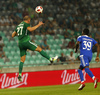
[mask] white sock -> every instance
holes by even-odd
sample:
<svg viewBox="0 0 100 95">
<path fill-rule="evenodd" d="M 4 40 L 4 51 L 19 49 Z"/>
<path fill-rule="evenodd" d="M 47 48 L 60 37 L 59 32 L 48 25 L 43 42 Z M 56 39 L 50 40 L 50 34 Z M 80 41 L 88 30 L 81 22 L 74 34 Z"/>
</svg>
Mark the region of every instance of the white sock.
<svg viewBox="0 0 100 95">
<path fill-rule="evenodd" d="M 95 80 L 95 76 L 93 76 L 92 79 Z"/>
</svg>

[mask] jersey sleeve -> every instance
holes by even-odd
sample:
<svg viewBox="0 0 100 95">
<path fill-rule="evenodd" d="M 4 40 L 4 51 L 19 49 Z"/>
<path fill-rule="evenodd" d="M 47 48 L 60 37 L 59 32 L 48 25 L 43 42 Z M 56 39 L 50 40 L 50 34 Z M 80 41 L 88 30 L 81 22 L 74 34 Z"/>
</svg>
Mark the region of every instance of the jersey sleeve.
<svg viewBox="0 0 100 95">
<path fill-rule="evenodd" d="M 81 37 L 80 35 L 77 39 L 77 41 L 81 42 Z"/>
<path fill-rule="evenodd" d="M 15 29 L 15 32 L 17 32 L 17 26 Z"/>
<path fill-rule="evenodd" d="M 96 42 L 93 38 L 93 44 L 94 46 L 97 42 L 97 40 Z"/>
</svg>

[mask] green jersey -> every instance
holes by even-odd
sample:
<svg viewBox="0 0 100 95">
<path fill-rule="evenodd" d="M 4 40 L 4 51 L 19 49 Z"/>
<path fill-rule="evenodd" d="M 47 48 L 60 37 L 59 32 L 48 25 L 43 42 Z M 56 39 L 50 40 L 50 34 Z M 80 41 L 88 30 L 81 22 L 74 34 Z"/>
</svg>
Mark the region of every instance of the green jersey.
<svg viewBox="0 0 100 95">
<path fill-rule="evenodd" d="M 30 24 L 27 23 L 23 21 L 24 22 L 22 22 L 16 27 L 15 32 L 17 32 L 18 36 L 19 43 L 24 42 L 26 42 L 30 40 L 29 31 L 28 32 L 27 27 L 30 27 Z"/>
</svg>

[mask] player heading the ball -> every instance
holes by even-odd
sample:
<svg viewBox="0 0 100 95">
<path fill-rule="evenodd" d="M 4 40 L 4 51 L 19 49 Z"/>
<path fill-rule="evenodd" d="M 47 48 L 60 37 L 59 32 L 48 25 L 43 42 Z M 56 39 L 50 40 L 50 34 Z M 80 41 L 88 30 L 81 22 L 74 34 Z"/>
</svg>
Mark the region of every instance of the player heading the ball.
<svg viewBox="0 0 100 95">
<path fill-rule="evenodd" d="M 25 61 L 26 57 L 26 53 L 27 49 L 34 51 L 38 51 L 41 55 L 47 59 L 52 63 L 59 57 L 57 56 L 52 58 L 48 55 L 47 54 L 46 52 L 42 50 L 42 48 L 37 45 L 37 44 L 30 41 L 30 37 L 29 34 L 30 32 L 34 32 L 34 30 L 35 30 L 39 27 L 44 24 L 43 22 L 39 22 L 36 26 L 30 27 L 30 20 L 31 20 L 29 16 L 25 16 L 23 19 L 23 21 L 19 24 L 17 26 L 15 30 L 12 34 L 12 38 L 13 37 L 17 36 L 19 41 L 18 44 L 20 51 L 20 57 L 19 72 L 19 76 L 18 77 L 19 81 L 22 81 L 22 76 L 21 78 L 22 73 L 23 65 Z"/>
</svg>

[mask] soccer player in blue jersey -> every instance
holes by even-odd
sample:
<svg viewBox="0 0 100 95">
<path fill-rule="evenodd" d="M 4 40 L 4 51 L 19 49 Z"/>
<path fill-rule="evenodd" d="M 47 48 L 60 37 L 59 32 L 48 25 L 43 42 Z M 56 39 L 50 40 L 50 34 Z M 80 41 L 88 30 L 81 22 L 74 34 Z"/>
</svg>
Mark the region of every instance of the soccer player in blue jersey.
<svg viewBox="0 0 100 95">
<path fill-rule="evenodd" d="M 80 47 L 80 61 L 81 61 L 78 71 L 81 81 L 81 84 L 79 88 L 78 89 L 78 90 L 82 90 L 85 86 L 84 78 L 83 75 L 82 70 L 85 69 L 85 72 L 93 79 L 94 83 L 94 88 L 98 87 L 97 86 L 98 79 L 96 78 L 90 70 L 89 67 L 89 62 L 91 61 L 92 57 L 92 48 L 94 44 L 97 48 L 97 55 L 95 60 L 98 62 L 99 60 L 99 46 L 97 42 L 92 38 L 91 38 L 87 35 L 89 35 L 89 30 L 87 28 L 82 31 L 82 36 L 79 36 L 77 39 L 76 48 L 75 52 L 77 52 L 79 45 Z"/>
</svg>

